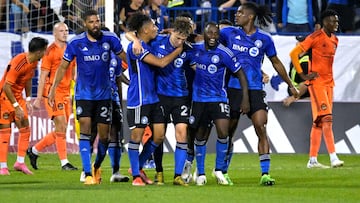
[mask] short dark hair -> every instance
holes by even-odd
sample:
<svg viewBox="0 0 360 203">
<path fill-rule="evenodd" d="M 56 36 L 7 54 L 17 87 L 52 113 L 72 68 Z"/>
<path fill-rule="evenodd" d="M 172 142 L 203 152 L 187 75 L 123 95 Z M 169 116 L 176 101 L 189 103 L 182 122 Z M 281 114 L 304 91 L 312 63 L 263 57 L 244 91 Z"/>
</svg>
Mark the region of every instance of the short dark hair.
<svg viewBox="0 0 360 203">
<path fill-rule="evenodd" d="M 137 13 L 132 14 L 129 19 L 127 24 L 128 28 L 130 31 L 134 31 L 139 32 L 142 27 L 149 22 L 153 20 L 149 17 L 150 16 L 144 14 L 140 12 L 135 12 Z"/>
<path fill-rule="evenodd" d="M 233 24 L 230 20 L 226 19 L 221 19 L 223 20 L 220 20 L 218 24 L 221 25 L 227 25 L 232 26 Z"/>
<path fill-rule="evenodd" d="M 327 9 L 321 13 L 321 22 L 326 18 L 330 16 L 335 16 L 339 14 L 334 10 L 330 9 Z"/>
<path fill-rule="evenodd" d="M 48 44 L 48 40 L 44 38 L 39 37 L 35 37 L 31 39 L 29 43 L 28 48 L 29 52 L 34 52 L 42 50 L 45 50 Z"/>
<path fill-rule="evenodd" d="M 95 15 L 99 15 L 97 11 L 95 10 L 91 10 L 93 9 L 85 11 L 85 13 L 84 13 L 82 18 L 83 18 L 84 21 L 86 21 L 86 19 L 90 16 Z"/>
</svg>

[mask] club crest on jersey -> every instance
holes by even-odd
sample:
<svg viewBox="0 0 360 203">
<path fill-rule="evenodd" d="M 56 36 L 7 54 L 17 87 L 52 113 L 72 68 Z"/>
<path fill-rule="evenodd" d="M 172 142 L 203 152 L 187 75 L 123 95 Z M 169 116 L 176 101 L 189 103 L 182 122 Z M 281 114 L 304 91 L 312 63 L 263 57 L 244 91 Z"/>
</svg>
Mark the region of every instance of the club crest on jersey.
<svg viewBox="0 0 360 203">
<path fill-rule="evenodd" d="M 59 103 L 57 107 L 59 110 L 63 110 L 64 108 L 64 104 L 63 103 Z"/>
<path fill-rule="evenodd" d="M 109 61 L 110 56 L 109 58 L 109 52 L 104 52 L 101 56 L 102 60 L 106 62 Z"/>
<path fill-rule="evenodd" d="M 259 52 L 259 49 L 256 47 L 252 47 L 251 49 L 250 47 L 249 54 L 250 56 L 254 57 L 258 56 Z"/>
<path fill-rule="evenodd" d="M 327 109 L 327 105 L 323 103 L 322 105 L 321 103 L 321 110 L 326 110 Z"/>
<path fill-rule="evenodd" d="M 141 124 L 148 124 L 148 117 L 147 116 L 143 116 L 141 119 Z"/>
<path fill-rule="evenodd" d="M 2 119 L 8 120 L 9 118 L 9 113 L 7 112 L 5 112 L 2 117 L 4 118 Z"/>
<path fill-rule="evenodd" d="M 176 58 L 174 61 L 174 66 L 177 68 L 181 68 L 183 64 L 183 59 L 181 58 Z"/>
<path fill-rule="evenodd" d="M 220 60 L 219 56 L 217 55 L 215 55 L 211 57 L 211 62 L 214 63 L 218 63 Z"/>
<path fill-rule="evenodd" d="M 256 40 L 254 43 L 257 48 L 261 48 L 263 45 L 262 41 L 260 40 Z"/>
<path fill-rule="evenodd" d="M 81 108 L 80 106 L 76 108 L 76 113 L 77 115 L 81 115 L 83 111 L 82 106 Z"/>
<path fill-rule="evenodd" d="M 109 43 L 105 42 L 102 44 L 102 48 L 106 51 L 110 50 L 110 46 Z"/>
<path fill-rule="evenodd" d="M 186 56 L 186 52 L 183 52 L 180 56 L 181 58 L 185 58 Z"/>
<path fill-rule="evenodd" d="M 189 119 L 189 124 L 193 124 L 195 121 L 195 117 L 194 116 L 190 116 Z"/>
<path fill-rule="evenodd" d="M 112 58 L 110 62 L 110 64 L 112 67 L 116 67 L 118 64 L 116 59 L 114 58 Z"/>
<path fill-rule="evenodd" d="M 212 74 L 216 73 L 217 71 L 217 66 L 213 64 L 210 64 L 208 67 L 208 72 Z"/>
</svg>

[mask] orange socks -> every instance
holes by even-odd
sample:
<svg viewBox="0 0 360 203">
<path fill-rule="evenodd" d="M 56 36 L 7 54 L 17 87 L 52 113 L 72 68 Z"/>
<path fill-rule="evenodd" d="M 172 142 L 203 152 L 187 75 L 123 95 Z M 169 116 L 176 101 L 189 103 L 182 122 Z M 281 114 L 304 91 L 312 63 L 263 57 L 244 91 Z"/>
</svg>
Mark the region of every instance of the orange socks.
<svg viewBox="0 0 360 203">
<path fill-rule="evenodd" d="M 27 150 L 29 145 L 30 131 L 30 127 L 24 127 L 19 130 L 18 147 L 18 154 L 16 154 L 20 157 L 25 157 L 26 153 Z"/>
<path fill-rule="evenodd" d="M 46 148 L 46 147 L 51 145 L 55 143 L 56 136 L 55 132 L 50 132 L 37 143 L 34 145 L 36 146 L 34 146 L 37 151 L 40 152 Z"/>
<path fill-rule="evenodd" d="M 6 128 L 4 129 L 0 129 L 0 162 L 5 162 L 6 164 L 7 160 L 8 151 L 9 143 L 11 134 L 11 130 L 10 128 Z"/>
<path fill-rule="evenodd" d="M 322 129 L 314 124 L 313 125 L 311 130 L 310 139 L 310 157 L 317 157 L 319 149 L 320 149 L 322 133 Z"/>
<path fill-rule="evenodd" d="M 324 134 L 324 138 L 329 155 L 330 154 L 335 152 L 335 146 L 333 133 L 332 126 L 332 116 L 330 115 L 326 115 L 328 116 L 324 116 L 321 120 L 322 124 L 322 130 Z"/>
<path fill-rule="evenodd" d="M 65 133 L 57 132 L 53 134 L 56 134 L 56 139 L 55 141 L 58 154 L 60 160 L 68 159 L 67 158 L 67 154 L 66 139 L 66 135 Z"/>
</svg>

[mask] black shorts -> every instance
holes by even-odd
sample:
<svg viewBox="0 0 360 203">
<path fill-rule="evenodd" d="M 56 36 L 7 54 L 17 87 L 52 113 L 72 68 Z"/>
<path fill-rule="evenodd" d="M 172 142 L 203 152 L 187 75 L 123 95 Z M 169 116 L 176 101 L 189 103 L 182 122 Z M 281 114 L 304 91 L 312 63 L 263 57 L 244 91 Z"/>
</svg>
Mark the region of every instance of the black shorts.
<svg viewBox="0 0 360 203">
<path fill-rule="evenodd" d="M 188 123 L 189 116 L 190 110 L 190 102 L 188 97 L 171 97 L 167 96 L 159 95 L 160 103 L 163 108 L 164 108 L 164 112 L 165 118 L 167 122 L 172 122 L 176 125 L 178 123 Z"/>
<path fill-rule="evenodd" d="M 154 104 L 144 105 L 134 108 L 127 108 L 127 116 L 128 124 L 130 129 L 137 128 L 144 128 L 148 125 L 152 123 L 165 123 L 164 111 L 162 106 L 161 106 L 159 102 Z"/>
<path fill-rule="evenodd" d="M 247 114 L 247 115 L 250 119 L 252 115 L 257 111 L 262 109 L 266 111 L 268 111 L 268 107 L 266 99 L 266 92 L 262 90 L 249 90 L 249 94 L 250 110 Z M 228 88 L 227 92 L 229 100 L 230 110 L 230 115 L 231 119 L 239 119 L 241 114 L 240 110 L 240 106 L 242 99 L 242 89 Z"/>
<path fill-rule="evenodd" d="M 201 126 L 202 127 L 208 128 L 210 123 L 211 125 L 212 121 L 214 121 L 218 119 L 229 119 L 230 117 L 230 108 L 228 104 L 223 102 L 192 102 L 191 113 L 189 120 L 189 126 L 192 128 L 197 128 Z"/>
<path fill-rule="evenodd" d="M 91 117 L 92 122 L 98 123 L 109 124 L 111 123 L 112 117 L 112 101 L 110 100 L 77 100 L 76 103 L 76 109 L 77 119 L 81 118 L 82 117 Z"/>
<path fill-rule="evenodd" d="M 122 126 L 123 120 L 123 114 L 122 109 L 117 103 L 113 101 L 112 104 L 113 108 L 112 115 L 112 126 L 115 126 L 120 128 Z"/>
</svg>

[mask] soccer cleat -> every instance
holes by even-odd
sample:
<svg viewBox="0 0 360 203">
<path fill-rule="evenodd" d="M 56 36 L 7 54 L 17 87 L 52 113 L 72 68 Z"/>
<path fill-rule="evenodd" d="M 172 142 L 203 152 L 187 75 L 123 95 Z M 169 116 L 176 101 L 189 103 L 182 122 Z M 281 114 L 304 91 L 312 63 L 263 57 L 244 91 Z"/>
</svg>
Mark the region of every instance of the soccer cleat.
<svg viewBox="0 0 360 203">
<path fill-rule="evenodd" d="M 84 185 L 96 185 L 97 184 L 92 176 L 86 176 L 86 177 L 84 181 Z"/>
<path fill-rule="evenodd" d="M 326 169 L 331 167 L 322 164 L 318 162 L 312 162 L 309 160 L 307 164 L 307 168 L 317 168 Z"/>
<path fill-rule="evenodd" d="M 127 176 L 122 175 L 118 172 L 114 173 L 110 178 L 110 182 L 127 182 L 129 181 L 129 177 Z"/>
<path fill-rule="evenodd" d="M 263 174 L 260 181 L 260 185 L 269 186 L 271 186 L 275 184 L 275 179 L 271 178 L 272 177 L 268 174 L 264 174 L 264 176 Z"/>
<path fill-rule="evenodd" d="M 231 187 L 233 184 L 233 183 L 228 174 L 228 173 L 224 174 L 223 175 Z"/>
<path fill-rule="evenodd" d="M 33 168 L 33 169 L 37 170 L 38 169 L 37 164 L 37 158 L 40 157 L 32 152 L 32 147 L 29 147 L 27 150 L 27 154 L 30 160 L 30 163 Z"/>
<path fill-rule="evenodd" d="M 69 171 L 73 170 L 77 170 L 79 169 L 75 167 L 71 164 L 69 163 L 66 163 L 63 167 L 62 165 L 62 170 Z"/>
<path fill-rule="evenodd" d="M 145 182 L 147 184 L 152 185 L 154 182 L 148 178 L 145 172 L 143 171 L 145 170 L 140 170 L 140 176 L 144 183 Z"/>
<path fill-rule="evenodd" d="M 135 186 L 145 186 L 146 184 L 146 182 L 145 184 L 141 177 L 137 177 L 132 181 L 132 185 Z"/>
<path fill-rule="evenodd" d="M 23 172 L 25 174 L 29 175 L 33 175 L 33 174 L 28 168 L 25 164 L 26 163 L 22 163 L 16 162 L 13 167 L 14 167 L 14 170 Z"/>
<path fill-rule="evenodd" d="M 173 185 L 188 186 L 188 184 L 183 180 L 181 176 L 178 176 L 174 178 Z"/>
<path fill-rule="evenodd" d="M 156 172 L 154 180 L 154 183 L 157 185 L 164 185 L 164 177 L 163 172 Z"/>
<path fill-rule="evenodd" d="M 217 171 L 213 170 L 212 175 L 214 177 L 217 179 L 217 183 L 220 185 L 229 185 L 228 181 L 227 181 L 222 172 L 223 171 Z"/>
<path fill-rule="evenodd" d="M 150 185 L 154 183 L 153 181 L 149 179 L 144 171 L 144 170 L 141 169 L 140 172 L 140 176 L 143 181 L 144 183 L 145 181 L 145 183 Z M 132 175 L 132 171 L 130 167 L 128 170 L 128 172 L 131 176 Z"/>
<path fill-rule="evenodd" d="M 201 175 L 197 177 L 195 182 L 197 186 L 202 186 L 206 184 L 207 183 L 207 179 L 205 175 Z"/>
<path fill-rule="evenodd" d="M 331 163 L 331 167 L 333 168 L 342 167 L 344 163 L 344 161 L 337 159 L 335 161 L 334 159 Z"/>
<path fill-rule="evenodd" d="M 187 183 L 189 183 L 191 180 L 192 176 L 191 172 L 192 168 L 192 162 L 191 162 L 187 160 L 186 159 L 184 166 L 183 171 L 181 175 L 181 178 Z"/>
<path fill-rule="evenodd" d="M 1 168 L 0 171 L 0 175 L 4 176 L 8 175 L 6 176 L 10 175 L 8 168 Z"/>
<path fill-rule="evenodd" d="M 85 182 L 86 178 L 85 173 L 83 170 L 80 175 L 80 182 Z"/>
<path fill-rule="evenodd" d="M 92 166 L 92 170 L 93 180 L 94 180 L 96 184 L 100 184 L 102 179 L 101 176 L 101 170 L 100 166 L 98 169 L 95 169 L 94 164 Z"/>
</svg>

